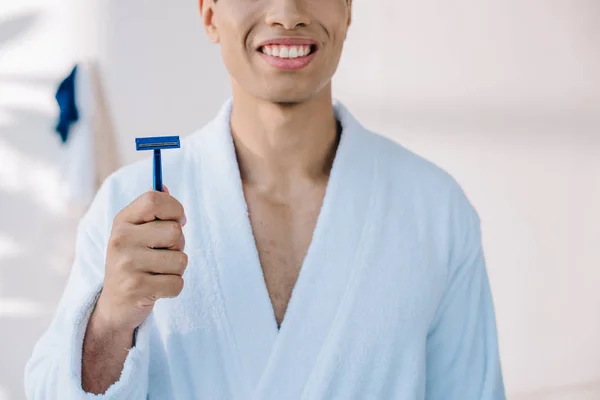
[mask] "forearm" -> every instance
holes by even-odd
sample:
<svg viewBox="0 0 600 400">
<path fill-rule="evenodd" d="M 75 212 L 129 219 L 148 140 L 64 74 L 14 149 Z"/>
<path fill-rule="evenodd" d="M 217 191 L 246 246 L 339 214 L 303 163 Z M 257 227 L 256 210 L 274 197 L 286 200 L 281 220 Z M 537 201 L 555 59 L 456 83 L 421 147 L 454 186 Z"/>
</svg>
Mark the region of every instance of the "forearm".
<svg viewBox="0 0 600 400">
<path fill-rule="evenodd" d="M 104 394 L 110 386 L 119 380 L 126 359 L 130 348 L 133 346 L 133 331 L 129 332 L 120 332 L 110 329 L 98 312 L 94 312 L 91 317 L 87 328 L 83 344 L 82 363 L 82 387 L 85 392 L 97 394 Z"/>
</svg>

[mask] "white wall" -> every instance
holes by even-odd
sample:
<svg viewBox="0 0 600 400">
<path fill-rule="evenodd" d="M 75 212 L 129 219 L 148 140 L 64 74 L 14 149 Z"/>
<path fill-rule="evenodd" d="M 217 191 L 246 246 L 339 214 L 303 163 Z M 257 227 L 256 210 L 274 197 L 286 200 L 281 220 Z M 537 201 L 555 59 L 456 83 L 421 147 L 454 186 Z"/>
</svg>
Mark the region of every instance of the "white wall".
<svg viewBox="0 0 600 400">
<path fill-rule="evenodd" d="M 600 276 L 600 75 L 600 3 L 596 0 L 535 0 L 459 1 L 355 0 L 354 22 L 335 84 L 336 96 L 343 100 L 364 124 L 391 137 L 449 170 L 463 185 L 482 216 L 486 252 L 497 310 L 506 385 L 512 399 L 591 399 L 600 397 L 600 292 L 595 288 Z M 0 362 L 0 400 L 20 398 L 20 371 L 31 345 L 46 324 L 62 288 L 69 262 L 73 221 L 61 208 L 54 184 L 62 151 L 51 131 L 55 109 L 52 98 L 55 82 L 69 69 L 73 54 L 99 59 L 124 162 L 138 159 L 132 141 L 138 135 L 187 134 L 211 118 L 229 93 L 227 77 L 216 48 L 205 39 L 194 0 L 116 0 L 21 0 L 0 3 L 0 153 L 12 155 L 0 171 L 0 324 L 0 353 L 11 362 Z M 35 14 L 33 27 L 6 47 L 2 42 L 2 21 L 30 12 Z"/>
<path fill-rule="evenodd" d="M 35 342 L 48 325 L 67 277 L 72 259 L 74 232 L 77 217 L 68 213 L 62 200 L 60 167 L 64 149 L 53 130 L 57 110 L 53 97 L 56 86 L 71 66 L 73 50 L 70 40 L 68 10 L 62 0 L 26 0 L 10 1 L 0 0 L 0 400 L 16 400 L 24 398 L 23 383 L 23 369 Z"/>
</svg>

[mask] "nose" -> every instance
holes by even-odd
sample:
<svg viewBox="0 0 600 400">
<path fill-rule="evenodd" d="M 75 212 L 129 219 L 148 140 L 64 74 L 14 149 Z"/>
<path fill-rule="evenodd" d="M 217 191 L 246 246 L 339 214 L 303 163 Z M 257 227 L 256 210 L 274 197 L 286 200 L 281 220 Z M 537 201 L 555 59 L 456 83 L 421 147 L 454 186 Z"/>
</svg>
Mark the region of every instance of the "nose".
<svg viewBox="0 0 600 400">
<path fill-rule="evenodd" d="M 306 11 L 300 7 L 298 3 L 301 3 L 305 0 L 270 0 L 270 6 L 266 15 L 265 22 L 271 27 L 281 27 L 287 30 L 292 30 L 296 28 L 309 25 L 311 21 Z"/>
</svg>

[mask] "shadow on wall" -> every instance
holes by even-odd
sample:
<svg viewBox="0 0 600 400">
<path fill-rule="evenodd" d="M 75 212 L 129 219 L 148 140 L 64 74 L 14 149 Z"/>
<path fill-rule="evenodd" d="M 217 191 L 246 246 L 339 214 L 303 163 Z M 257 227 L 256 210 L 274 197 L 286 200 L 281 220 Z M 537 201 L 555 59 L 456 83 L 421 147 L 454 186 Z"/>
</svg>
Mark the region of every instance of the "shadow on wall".
<svg viewBox="0 0 600 400">
<path fill-rule="evenodd" d="M 39 13 L 25 13 L 0 22 L 0 48 L 8 42 L 15 39 L 24 34 L 34 26 L 40 15 Z"/>
<path fill-rule="evenodd" d="M 58 186 L 59 172 L 57 162 L 60 157 L 60 142 L 53 130 L 57 118 L 50 112 L 27 106 L 28 102 L 21 94 L 28 95 L 32 91 L 51 98 L 59 77 L 12 74 L 0 73 L 0 113 L 7 118 L 0 119 L 0 157 L 3 161 L 0 173 L 0 305 L 0 399 L 24 399 L 23 372 L 25 364 L 31 353 L 33 345 L 48 325 L 56 304 L 62 292 L 72 257 L 74 228 L 77 218 L 69 215 L 60 209 Z M 41 17 L 41 13 L 26 13 L 0 21 L 0 55 L 31 31 Z M 19 105 L 14 101 L 12 93 L 18 93 Z"/>
</svg>

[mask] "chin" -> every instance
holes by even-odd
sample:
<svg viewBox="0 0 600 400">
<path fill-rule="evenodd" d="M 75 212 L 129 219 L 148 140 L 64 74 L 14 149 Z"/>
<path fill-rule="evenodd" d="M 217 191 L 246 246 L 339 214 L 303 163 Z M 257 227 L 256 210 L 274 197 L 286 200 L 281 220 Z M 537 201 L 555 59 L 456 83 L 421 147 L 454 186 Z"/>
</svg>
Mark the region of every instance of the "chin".
<svg viewBox="0 0 600 400">
<path fill-rule="evenodd" d="M 307 101 L 311 99 L 314 95 L 298 95 L 283 94 L 279 95 L 270 95 L 265 97 L 264 100 L 275 104 L 286 105 L 294 105 L 302 103 Z"/>
<path fill-rule="evenodd" d="M 292 105 L 302 103 L 312 99 L 318 95 L 323 89 L 325 85 L 319 86 L 306 85 L 298 84 L 297 82 L 292 85 L 285 85 L 277 87 L 272 87 L 254 94 L 257 97 L 272 103 L 286 105 Z"/>
</svg>

